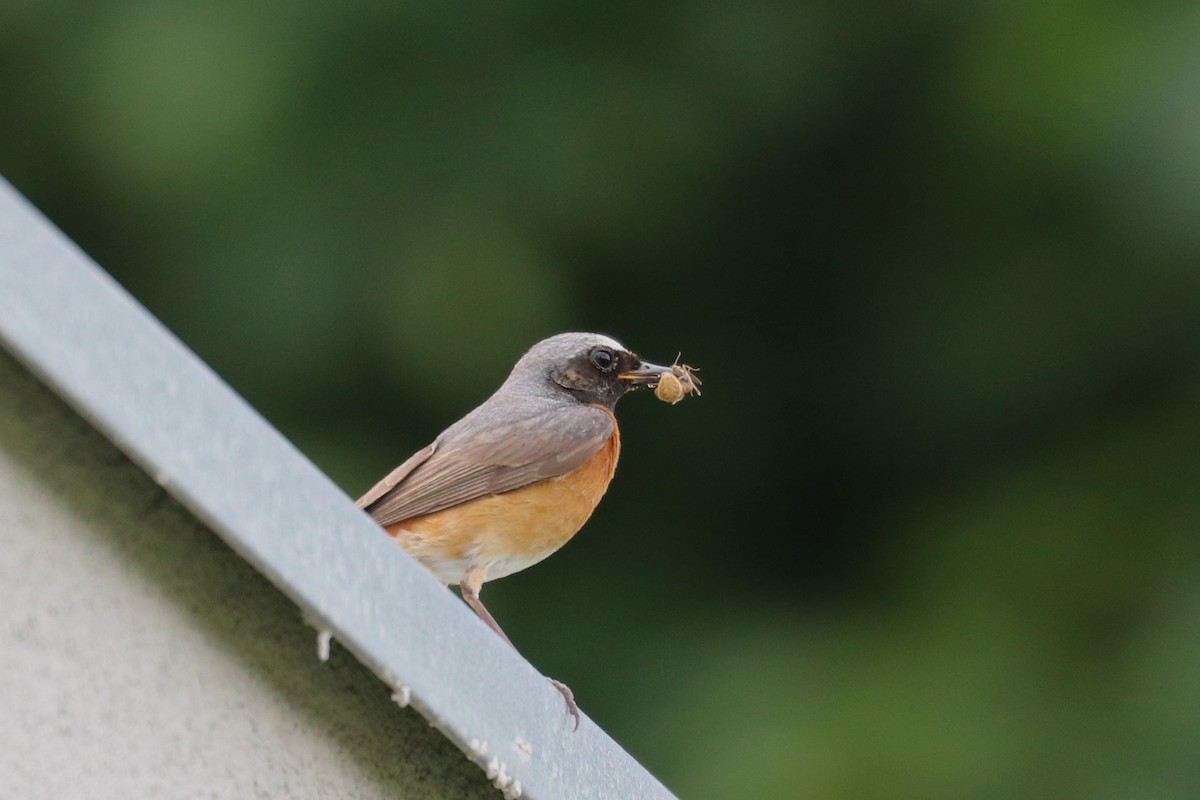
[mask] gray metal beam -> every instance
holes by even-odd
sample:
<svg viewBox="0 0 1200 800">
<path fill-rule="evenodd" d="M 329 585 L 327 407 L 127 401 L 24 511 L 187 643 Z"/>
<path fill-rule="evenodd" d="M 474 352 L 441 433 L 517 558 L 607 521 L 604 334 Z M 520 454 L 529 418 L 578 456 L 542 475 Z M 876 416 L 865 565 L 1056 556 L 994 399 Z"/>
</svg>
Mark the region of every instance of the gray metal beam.
<svg viewBox="0 0 1200 800">
<path fill-rule="evenodd" d="M 340 490 L 7 183 L 0 181 L 0 342 L 178 500 L 297 603 L 305 613 L 388 684 L 398 700 L 409 702 L 481 767 L 507 795 L 535 798 L 672 798 L 671 793 L 586 717 L 576 733 L 556 689 L 358 511 Z"/>
</svg>

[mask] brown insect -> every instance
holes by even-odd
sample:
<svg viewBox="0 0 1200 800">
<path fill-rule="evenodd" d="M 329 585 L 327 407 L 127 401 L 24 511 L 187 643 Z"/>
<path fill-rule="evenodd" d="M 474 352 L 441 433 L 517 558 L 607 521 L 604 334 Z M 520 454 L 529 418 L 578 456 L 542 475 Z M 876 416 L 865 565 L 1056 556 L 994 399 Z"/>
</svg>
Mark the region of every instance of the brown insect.
<svg viewBox="0 0 1200 800">
<path fill-rule="evenodd" d="M 702 395 L 698 388 L 702 381 L 694 375 L 695 368 L 685 364 L 678 364 L 678 355 L 669 373 L 662 376 L 655 388 L 655 397 L 661 401 L 673 404 L 677 403 L 689 394 Z"/>
</svg>

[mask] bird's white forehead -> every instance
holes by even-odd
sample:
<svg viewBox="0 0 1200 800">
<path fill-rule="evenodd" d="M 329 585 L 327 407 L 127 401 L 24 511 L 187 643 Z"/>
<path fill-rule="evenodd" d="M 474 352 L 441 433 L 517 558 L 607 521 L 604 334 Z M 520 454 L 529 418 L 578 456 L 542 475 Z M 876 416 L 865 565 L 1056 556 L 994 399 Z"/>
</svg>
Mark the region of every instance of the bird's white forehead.
<svg viewBox="0 0 1200 800">
<path fill-rule="evenodd" d="M 530 352 L 536 352 L 555 353 L 565 355 L 598 346 L 605 346 L 618 350 L 627 350 L 623 345 L 611 337 L 602 334 L 586 332 L 570 332 L 556 335 L 548 338 L 535 345 Z"/>
<path fill-rule="evenodd" d="M 595 347 L 605 346 L 619 351 L 626 351 L 625 347 L 611 337 L 596 333 L 573 332 L 556 335 L 543 340 L 532 347 L 518 362 L 513 373 L 519 372 L 522 367 L 536 365 L 535 369 L 541 369 L 545 363 L 563 363 L 568 360 L 585 354 Z"/>
<path fill-rule="evenodd" d="M 607 346 L 617 350 L 625 351 L 627 348 L 619 342 L 612 338 L 601 334 L 595 334 L 595 344 Z"/>
</svg>

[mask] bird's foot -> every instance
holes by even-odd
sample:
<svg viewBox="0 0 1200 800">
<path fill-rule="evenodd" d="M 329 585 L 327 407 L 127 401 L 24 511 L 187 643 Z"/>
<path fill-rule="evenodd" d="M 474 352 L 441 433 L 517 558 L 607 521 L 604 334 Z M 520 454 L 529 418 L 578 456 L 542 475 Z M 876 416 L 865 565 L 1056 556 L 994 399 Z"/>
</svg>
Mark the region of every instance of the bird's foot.
<svg viewBox="0 0 1200 800">
<path fill-rule="evenodd" d="M 563 696 L 567 705 L 568 711 L 574 718 L 575 722 L 574 730 L 578 729 L 581 719 L 580 713 L 573 694 L 572 690 L 562 682 L 552 678 L 548 678 L 552 684 Z"/>
</svg>

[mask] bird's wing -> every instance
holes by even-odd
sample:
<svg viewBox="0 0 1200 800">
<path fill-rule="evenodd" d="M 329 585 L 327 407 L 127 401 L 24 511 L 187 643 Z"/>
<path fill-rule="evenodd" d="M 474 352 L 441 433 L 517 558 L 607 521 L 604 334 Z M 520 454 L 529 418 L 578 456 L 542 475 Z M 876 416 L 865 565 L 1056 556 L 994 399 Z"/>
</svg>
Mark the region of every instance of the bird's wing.
<svg viewBox="0 0 1200 800">
<path fill-rule="evenodd" d="M 480 497 L 514 490 L 540 480 L 563 475 L 582 465 L 602 447 L 613 433 L 614 421 L 610 413 L 597 407 L 581 406 L 567 413 L 560 407 L 535 412 L 509 420 L 499 430 L 492 421 L 465 419 L 434 442 L 408 459 L 357 502 L 382 526 L 436 512 Z"/>
<path fill-rule="evenodd" d="M 427 460 L 434 452 L 437 446 L 435 442 L 418 451 L 394 469 L 366 493 L 356 501 L 357 508 L 367 508 L 384 496 L 420 464 Z"/>
</svg>

